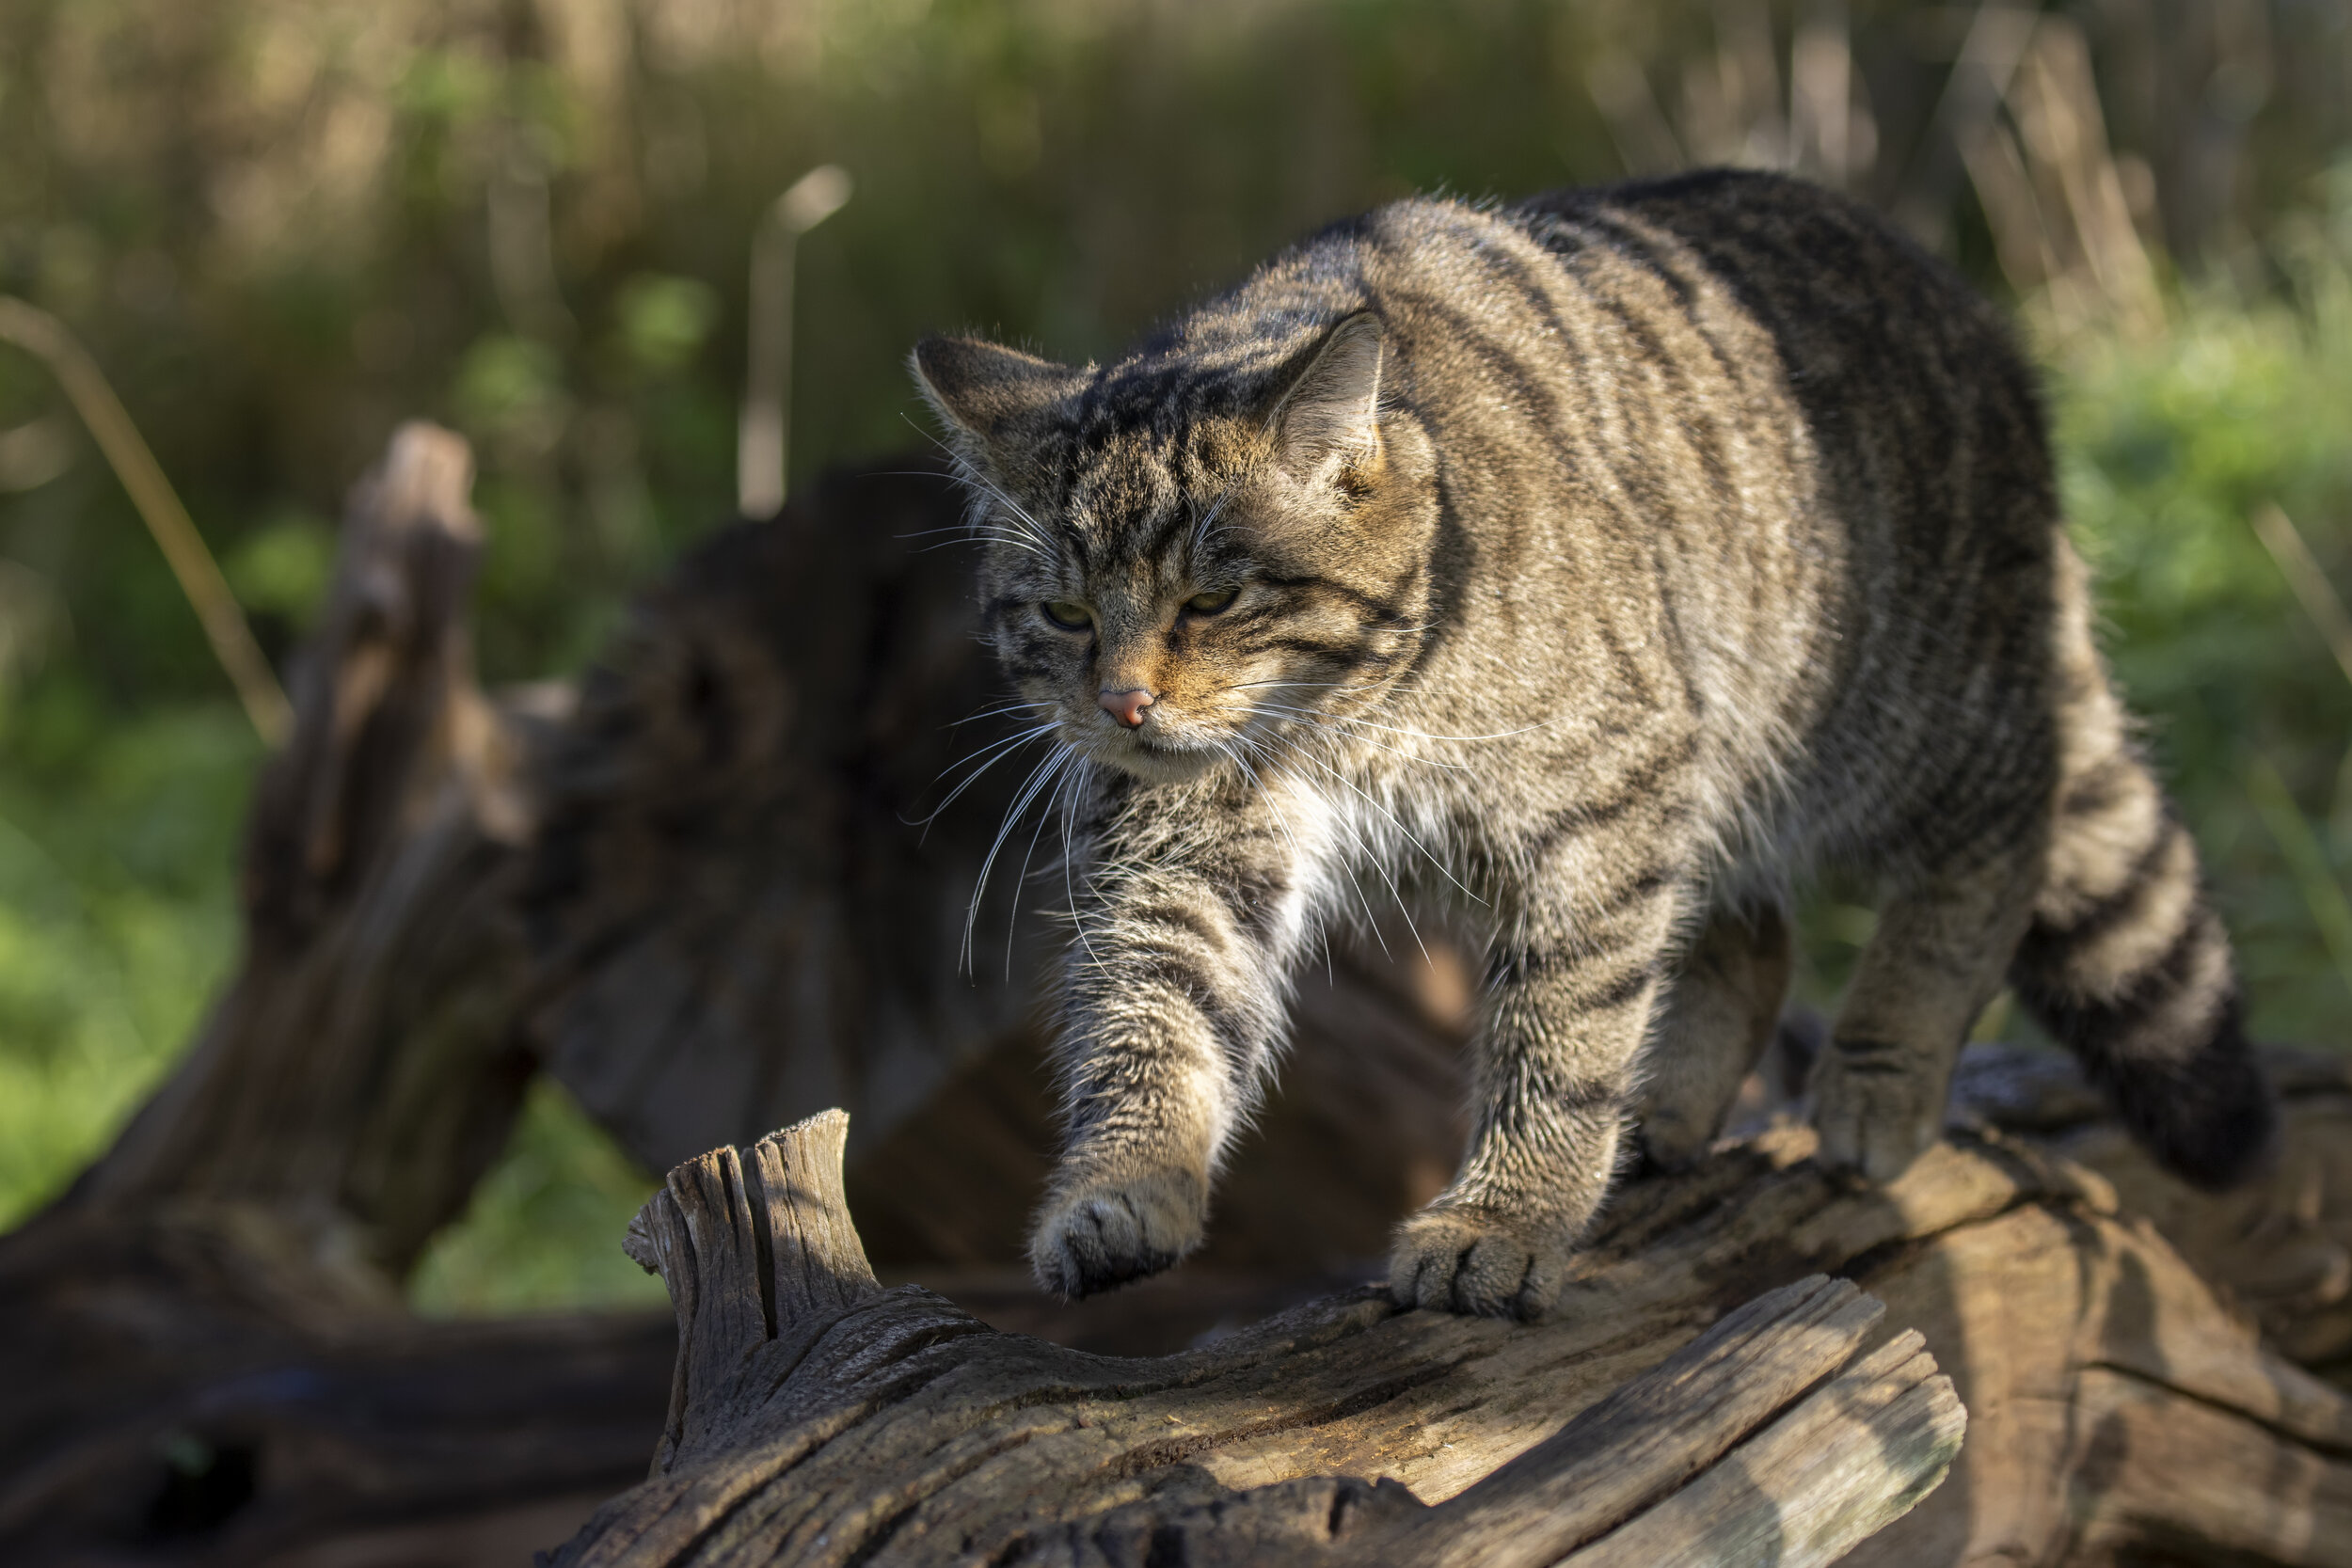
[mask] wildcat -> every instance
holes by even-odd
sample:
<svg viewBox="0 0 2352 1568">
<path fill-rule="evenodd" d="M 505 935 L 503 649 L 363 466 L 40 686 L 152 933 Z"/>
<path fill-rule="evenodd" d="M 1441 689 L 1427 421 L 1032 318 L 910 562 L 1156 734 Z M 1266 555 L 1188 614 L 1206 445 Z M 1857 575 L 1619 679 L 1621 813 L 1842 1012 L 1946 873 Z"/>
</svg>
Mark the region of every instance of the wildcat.
<svg viewBox="0 0 2352 1568">
<path fill-rule="evenodd" d="M 1396 1232 L 1390 1286 L 1405 1305 L 1529 1317 L 1544 1310 L 1615 1172 L 1636 1092 L 1649 1158 L 1687 1160 L 1717 1132 L 1787 983 L 1787 890 L 1824 863 L 1874 877 L 1880 914 L 1811 1085 L 1822 1160 L 1883 1182 L 1936 1139 L 1956 1051 L 2005 977 L 2169 1169 L 2213 1187 L 2256 1169 L 2275 1135 L 2272 1100 L 2244 1037 L 2229 942 L 2203 897 L 2196 851 L 2143 760 L 2093 641 L 2087 573 L 2064 536 L 2037 388 L 2001 317 L 1951 273 L 1861 207 L 1792 179 L 1722 170 L 1494 207 L 1411 198 L 1323 230 L 1108 365 L 1067 366 L 973 339 L 926 339 L 912 366 L 975 490 L 986 633 L 1037 722 L 1060 743 L 1036 784 L 1074 826 L 1074 918 L 1059 1020 L 1068 1138 L 1030 1248 L 1041 1282 L 1073 1297 L 1167 1268 L 1200 1241 L 1215 1169 L 1253 1107 L 1283 1026 L 1287 974 L 1326 927 L 1391 899 L 1438 911 L 1486 953 L 1469 1150 L 1452 1186 Z"/>
</svg>

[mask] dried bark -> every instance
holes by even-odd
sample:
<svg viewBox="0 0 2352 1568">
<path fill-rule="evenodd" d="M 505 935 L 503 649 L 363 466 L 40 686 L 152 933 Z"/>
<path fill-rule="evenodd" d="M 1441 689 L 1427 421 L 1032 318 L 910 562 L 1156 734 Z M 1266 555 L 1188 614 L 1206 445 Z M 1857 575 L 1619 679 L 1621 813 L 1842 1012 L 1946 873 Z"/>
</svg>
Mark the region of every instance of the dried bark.
<svg viewBox="0 0 2352 1568">
<path fill-rule="evenodd" d="M 1831 1561 L 1874 1562 L 2344 1561 L 2352 1560 L 2352 1402 L 2271 1353 L 2146 1224 L 2120 1216 L 2106 1180 L 2003 1134 L 1965 1134 L 1883 1190 L 1835 1180 L 1811 1162 L 1811 1132 L 1784 1126 L 1622 1193 L 1554 1317 L 1534 1328 L 1398 1309 L 1375 1285 L 1314 1303 L 1174 1356 L 1101 1357 L 992 1329 L 936 1293 L 874 1282 L 832 1178 L 844 1131 L 837 1114 L 681 1164 L 632 1230 L 635 1255 L 662 1271 L 680 1313 L 681 1345 L 670 1424 L 648 1482 L 609 1504 L 554 1561 L 580 1565 L 946 1562 L 1036 1563 Z M 1838 1274 L 1885 1303 L 1894 1338 L 1872 1341 L 1820 1275 Z M 1772 1338 L 1819 1310 L 1852 1331 L 1808 1361 Z M 1937 1361 L 1974 1412 L 1955 1479 L 1900 1522 L 1943 1471 L 1960 1430 Z"/>
<path fill-rule="evenodd" d="M 610 1506 L 554 1560 L 573 1564 L 961 1561 L 1076 1564 L 1339 1562 L 1543 1564 L 1735 1560 L 1767 1549 L 1782 1562 L 1828 1562 L 1931 1490 L 1958 1450 L 1963 1421 L 1948 1383 L 1908 1331 L 1866 1351 L 1883 1309 L 1850 1284 L 1815 1275 L 1759 1297 L 1689 1342 L 1707 1312 L 1647 1310 L 1534 1329 L 1400 1310 L 1373 1290 L 1309 1307 L 1187 1354 L 1147 1362 L 1104 1357 L 989 1330 L 941 1296 L 875 1283 L 839 1195 L 844 1117 L 835 1113 L 678 1166 L 631 1232 L 636 1256 L 662 1272 L 679 1308 L 681 1346 L 670 1424 L 648 1483 Z M 1430 1508 L 1400 1481 L 1453 1495 Z"/>
</svg>

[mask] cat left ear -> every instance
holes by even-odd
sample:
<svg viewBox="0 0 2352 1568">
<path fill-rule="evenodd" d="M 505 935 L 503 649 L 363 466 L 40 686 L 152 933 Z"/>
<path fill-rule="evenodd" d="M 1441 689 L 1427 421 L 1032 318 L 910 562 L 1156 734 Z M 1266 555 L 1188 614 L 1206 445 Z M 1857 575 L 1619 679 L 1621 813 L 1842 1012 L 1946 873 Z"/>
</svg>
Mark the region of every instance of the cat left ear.
<svg viewBox="0 0 2352 1568">
<path fill-rule="evenodd" d="M 1385 332 L 1379 318 L 1367 310 L 1349 317 L 1333 329 L 1277 404 L 1272 423 L 1279 462 L 1302 484 L 1327 478 L 1345 483 L 1345 475 L 1369 468 L 1381 454 L 1378 405 L 1385 357 Z"/>
<path fill-rule="evenodd" d="M 1023 423 L 1073 388 L 1084 374 L 1073 368 L 977 339 L 931 337 L 917 343 L 910 363 L 920 392 L 951 434 L 963 457 L 993 464 Z"/>
</svg>

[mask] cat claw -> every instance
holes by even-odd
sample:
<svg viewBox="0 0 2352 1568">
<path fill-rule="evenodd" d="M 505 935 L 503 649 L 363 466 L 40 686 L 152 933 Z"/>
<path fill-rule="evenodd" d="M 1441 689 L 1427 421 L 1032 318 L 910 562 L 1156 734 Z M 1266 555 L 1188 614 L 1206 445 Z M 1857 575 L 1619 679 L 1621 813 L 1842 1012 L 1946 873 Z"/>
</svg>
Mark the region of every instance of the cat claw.
<svg viewBox="0 0 2352 1568">
<path fill-rule="evenodd" d="M 1071 1301 L 1165 1271 L 1200 1244 L 1203 1235 L 1204 1184 L 1191 1176 L 1176 1173 L 1152 1176 L 1127 1182 L 1098 1182 L 1079 1186 L 1053 1197 L 1033 1231 L 1028 1254 L 1040 1287 Z"/>
<path fill-rule="evenodd" d="M 1531 1322 L 1540 1318 L 1557 1298 L 1565 1279 L 1570 1251 L 1564 1235 L 1539 1224 L 1470 1210 L 1426 1211 L 1405 1221 L 1395 1235 L 1390 1265 L 1390 1291 L 1400 1306 Z"/>
</svg>

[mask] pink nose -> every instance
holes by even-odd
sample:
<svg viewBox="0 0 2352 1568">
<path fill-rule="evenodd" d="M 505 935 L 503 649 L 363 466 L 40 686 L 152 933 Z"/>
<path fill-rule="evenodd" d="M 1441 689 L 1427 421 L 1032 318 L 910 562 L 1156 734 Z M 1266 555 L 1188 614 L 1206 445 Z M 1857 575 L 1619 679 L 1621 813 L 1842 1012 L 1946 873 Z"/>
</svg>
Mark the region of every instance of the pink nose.
<svg viewBox="0 0 2352 1568">
<path fill-rule="evenodd" d="M 1154 703 L 1153 695 L 1146 689 L 1136 689 L 1125 691 L 1103 690 L 1098 697 L 1099 705 L 1113 716 L 1120 724 L 1130 729 L 1138 728 L 1143 721 L 1143 711 Z"/>
</svg>

